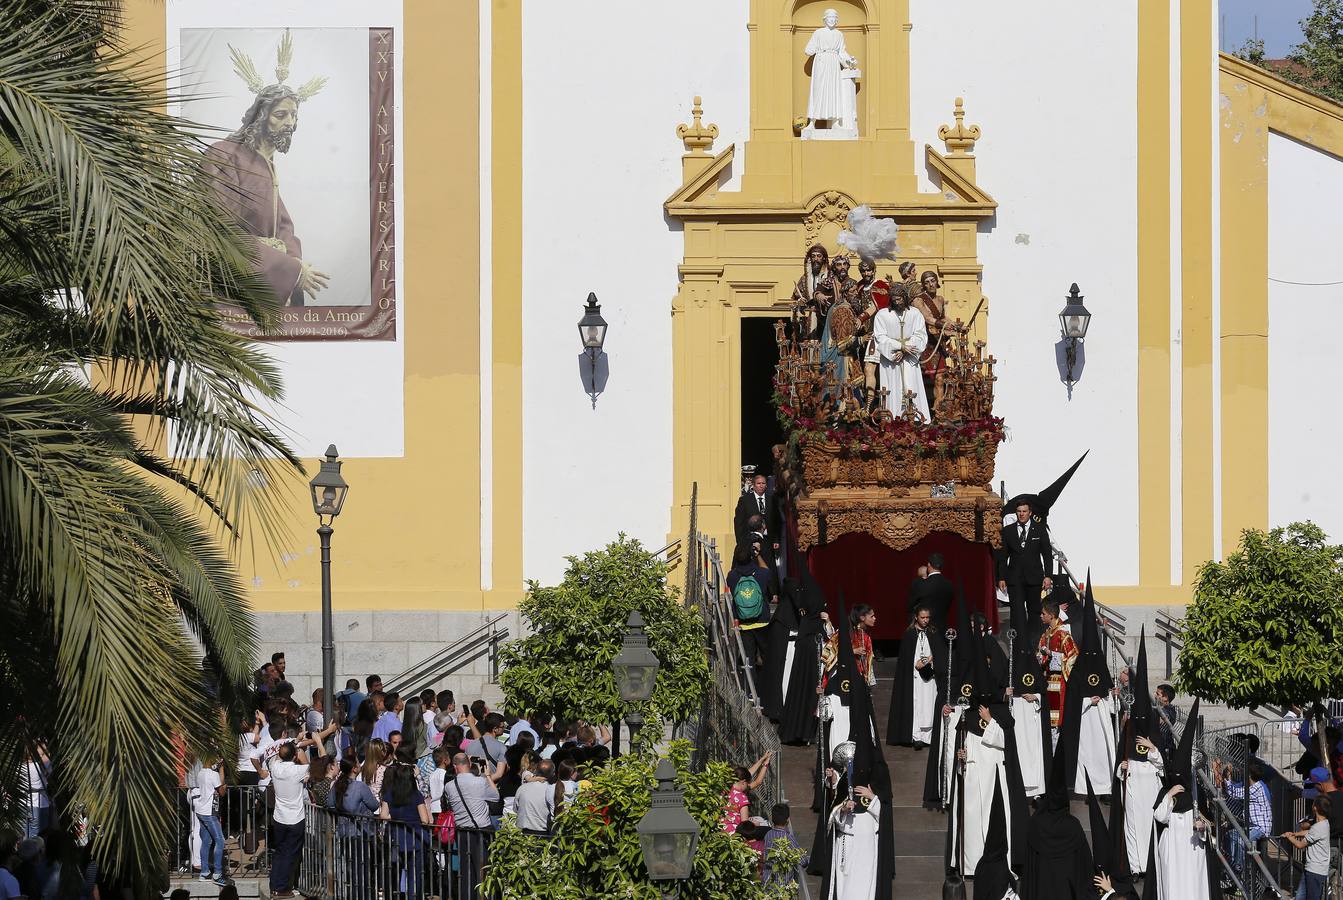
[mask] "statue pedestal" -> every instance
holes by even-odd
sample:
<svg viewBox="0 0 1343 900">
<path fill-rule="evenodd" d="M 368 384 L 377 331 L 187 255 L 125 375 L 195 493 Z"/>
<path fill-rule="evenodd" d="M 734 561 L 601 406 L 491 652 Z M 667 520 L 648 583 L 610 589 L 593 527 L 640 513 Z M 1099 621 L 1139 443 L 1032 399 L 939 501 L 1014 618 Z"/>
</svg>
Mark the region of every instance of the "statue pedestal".
<svg viewBox="0 0 1343 900">
<path fill-rule="evenodd" d="M 856 128 L 835 127 L 819 129 L 809 124 L 801 130 L 801 140 L 826 141 L 858 140 L 859 136 Z"/>
</svg>

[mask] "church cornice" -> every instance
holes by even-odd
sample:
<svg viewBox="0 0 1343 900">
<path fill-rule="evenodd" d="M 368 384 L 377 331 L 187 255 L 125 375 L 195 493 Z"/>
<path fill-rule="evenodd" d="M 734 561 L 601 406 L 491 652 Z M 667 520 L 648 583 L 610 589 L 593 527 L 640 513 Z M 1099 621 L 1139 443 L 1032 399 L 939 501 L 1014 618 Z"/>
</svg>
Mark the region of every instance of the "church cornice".
<svg viewBox="0 0 1343 900">
<path fill-rule="evenodd" d="M 952 166 L 945 157 L 930 145 L 925 145 L 925 156 L 928 167 L 938 174 L 944 189 L 949 189 L 964 203 L 993 210 L 997 207 L 996 200 L 972 181 L 965 177 Z"/>
</svg>

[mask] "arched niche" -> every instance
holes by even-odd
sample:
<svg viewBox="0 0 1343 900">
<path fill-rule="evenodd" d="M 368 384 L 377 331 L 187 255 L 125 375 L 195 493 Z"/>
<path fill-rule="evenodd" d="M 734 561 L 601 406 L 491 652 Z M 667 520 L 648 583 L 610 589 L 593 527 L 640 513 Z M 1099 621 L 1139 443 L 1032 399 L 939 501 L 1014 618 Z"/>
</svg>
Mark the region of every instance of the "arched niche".
<svg viewBox="0 0 1343 900">
<path fill-rule="evenodd" d="M 812 60 L 805 55 L 804 50 L 813 32 L 824 25 L 822 18 L 826 9 L 834 9 L 839 16 L 838 29 L 843 33 L 848 53 L 857 59 L 864 75 L 857 84 L 857 101 L 860 136 L 868 133 L 867 99 L 871 92 L 866 89 L 868 53 L 869 16 L 864 0 L 787 0 L 784 21 L 789 23 L 792 34 L 792 118 L 805 117 L 808 105 Z"/>
</svg>

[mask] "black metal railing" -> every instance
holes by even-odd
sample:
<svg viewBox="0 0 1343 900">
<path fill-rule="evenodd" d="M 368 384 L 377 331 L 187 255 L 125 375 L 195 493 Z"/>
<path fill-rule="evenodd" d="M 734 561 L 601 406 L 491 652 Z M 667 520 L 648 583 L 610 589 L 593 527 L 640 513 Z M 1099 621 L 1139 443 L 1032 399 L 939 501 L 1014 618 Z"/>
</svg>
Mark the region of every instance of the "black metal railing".
<svg viewBox="0 0 1343 900">
<path fill-rule="evenodd" d="M 410 900 L 479 900 L 485 896 L 479 888 L 494 832 L 487 830 L 456 827 L 452 842 L 445 842 L 446 832 L 435 825 L 337 813 L 331 809 L 310 804 L 306 808 L 304 849 L 296 890 L 311 900 L 376 900 L 393 896 Z"/>
<path fill-rule="evenodd" d="M 735 765 L 748 765 L 766 753 L 773 753 L 777 763 L 780 745 L 776 730 L 763 714 L 753 661 L 748 659 L 735 618 L 732 603 L 715 540 L 697 532 L 691 532 L 687 556 L 686 603 L 698 605 L 705 624 L 710 678 L 702 711 L 688 722 L 686 729 L 696 751 L 696 765 L 715 760 Z M 785 800 L 779 764 L 770 766 L 761 785 L 752 794 L 753 805 L 766 809 Z M 692 493 L 691 521 L 696 522 L 695 489 Z"/>
<path fill-rule="evenodd" d="M 218 819 L 224 838 L 224 874 L 237 879 L 269 872 L 271 842 L 268 831 L 269 819 L 264 788 L 246 785 L 227 785 L 215 803 Z M 169 870 L 182 875 L 201 870 L 202 824 L 192 807 L 200 792 L 196 788 L 178 789 L 175 802 L 174 833 L 170 849 Z"/>
<path fill-rule="evenodd" d="M 509 628 L 504 624 L 508 614 L 497 614 L 487 619 L 475 629 L 388 680 L 386 690 L 400 692 L 417 691 L 424 686 L 440 681 L 477 659 L 485 656 L 490 662 L 490 682 L 497 682 L 499 674 L 499 647 L 509 636 Z"/>
</svg>

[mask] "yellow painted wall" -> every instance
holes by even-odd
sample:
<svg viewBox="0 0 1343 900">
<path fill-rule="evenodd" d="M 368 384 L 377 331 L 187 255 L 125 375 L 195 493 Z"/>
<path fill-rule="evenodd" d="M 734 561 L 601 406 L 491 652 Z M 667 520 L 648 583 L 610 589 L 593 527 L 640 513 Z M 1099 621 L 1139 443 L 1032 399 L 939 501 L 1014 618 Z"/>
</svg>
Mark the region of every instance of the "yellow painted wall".
<svg viewBox="0 0 1343 900">
<path fill-rule="evenodd" d="M 408 1 L 404 5 L 402 170 L 404 229 L 399 246 L 404 260 L 403 307 L 405 452 L 402 458 L 346 459 L 343 474 L 352 487 L 333 539 L 334 605 L 340 609 L 494 609 L 512 607 L 521 596 L 521 427 L 520 290 L 515 284 L 497 280 L 494 304 L 494 441 L 495 549 L 491 592 L 481 592 L 480 490 L 479 209 L 481 201 L 495 204 L 494 258 L 515 259 L 520 248 L 521 2 L 497 0 L 494 6 L 494 197 L 480 198 L 477 130 L 480 62 L 475 40 L 459 42 L 451 53 L 443 52 L 442 35 L 478 33 L 477 4 Z M 312 610 L 320 605 L 315 523 L 305 485 L 298 483 L 291 496 L 290 534 L 278 542 L 290 561 L 274 566 L 262 548 L 254 573 L 253 602 L 260 611 Z M 163 0 L 128 0 L 128 44 L 144 47 L 154 66 L 163 67 L 167 8 Z M 342 343 L 327 343 L 331 366 L 340 366 Z"/>
</svg>

